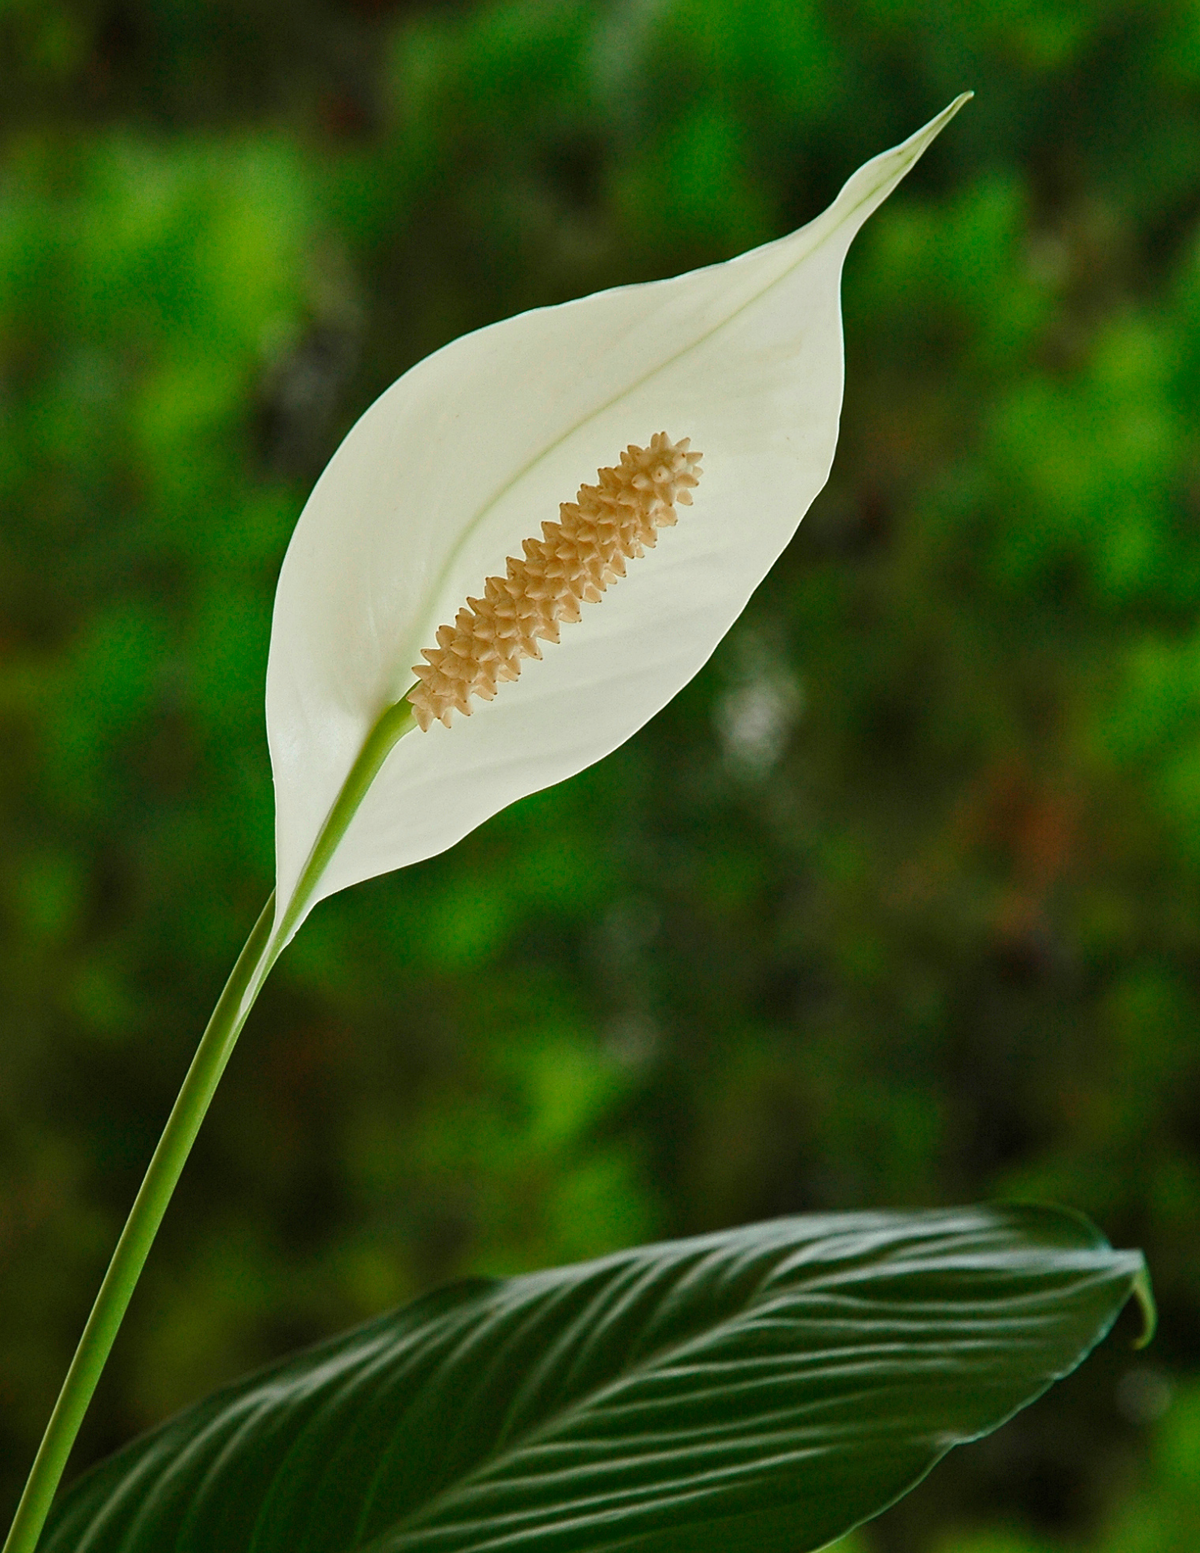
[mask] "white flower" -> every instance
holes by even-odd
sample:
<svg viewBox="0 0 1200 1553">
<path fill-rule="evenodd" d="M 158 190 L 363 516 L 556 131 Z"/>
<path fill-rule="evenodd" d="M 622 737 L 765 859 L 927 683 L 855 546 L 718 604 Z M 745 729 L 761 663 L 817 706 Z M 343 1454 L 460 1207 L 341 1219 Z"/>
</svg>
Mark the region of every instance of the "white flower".
<svg viewBox="0 0 1200 1553">
<path fill-rule="evenodd" d="M 435 855 L 510 802 L 571 775 L 613 750 L 661 708 L 703 665 L 788 541 L 831 469 L 842 396 L 841 269 L 854 235 L 965 101 L 962 96 L 921 131 L 856 171 L 829 209 L 802 230 L 720 265 L 523 314 L 457 340 L 405 373 L 357 422 L 316 484 L 285 557 L 276 600 L 267 682 L 267 720 L 277 799 L 277 931 L 289 937 L 315 901 L 352 883 Z M 484 672 L 470 665 L 479 694 L 424 730 L 409 715 L 415 664 L 458 670 L 455 654 L 485 658 L 496 623 L 474 600 L 521 594 L 530 541 L 629 447 L 651 450 L 613 498 L 618 504 L 659 476 L 657 517 L 675 522 L 643 556 L 631 540 L 617 562 L 588 551 L 595 586 L 578 608 L 557 605 L 561 638 L 532 663 L 502 649 Z M 559 539 L 530 552 L 539 579 Z M 423 711 L 436 716 L 453 702 L 436 698 Z"/>
</svg>

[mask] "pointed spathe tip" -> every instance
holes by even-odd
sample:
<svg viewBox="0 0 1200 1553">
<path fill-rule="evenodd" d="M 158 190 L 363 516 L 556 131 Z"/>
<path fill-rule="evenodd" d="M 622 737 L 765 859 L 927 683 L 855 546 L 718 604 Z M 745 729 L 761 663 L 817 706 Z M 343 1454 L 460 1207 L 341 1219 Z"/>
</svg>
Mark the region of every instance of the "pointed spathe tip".
<svg viewBox="0 0 1200 1553">
<path fill-rule="evenodd" d="M 904 158 L 904 173 L 915 163 L 946 126 L 975 94 L 972 89 L 961 93 L 945 108 L 924 126 L 891 151 L 875 158 L 874 162 L 881 163 L 893 158 Z"/>
<path fill-rule="evenodd" d="M 867 219 L 893 191 L 950 121 L 974 95 L 974 91 L 964 91 L 930 121 L 898 145 L 874 157 L 855 172 L 843 187 L 834 203 L 814 225 L 829 223 L 829 228 L 842 228 L 844 241 L 848 244 Z"/>
</svg>

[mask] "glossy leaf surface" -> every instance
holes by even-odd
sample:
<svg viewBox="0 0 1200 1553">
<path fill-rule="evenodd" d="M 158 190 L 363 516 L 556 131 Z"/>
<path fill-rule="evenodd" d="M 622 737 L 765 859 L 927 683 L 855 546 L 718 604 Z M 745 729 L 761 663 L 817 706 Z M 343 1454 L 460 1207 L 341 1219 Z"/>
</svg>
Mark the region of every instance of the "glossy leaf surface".
<svg viewBox="0 0 1200 1553">
<path fill-rule="evenodd" d="M 819 1547 L 896 1499 L 955 1444 L 987 1432 L 1077 1364 L 1107 1330 L 1132 1291 L 1147 1300 L 1141 1254 L 1115 1251 L 1082 1219 L 1056 1209 L 984 1206 L 959 1210 L 808 1216 L 633 1250 L 590 1263 L 501 1281 L 453 1286 L 217 1393 L 84 1476 L 58 1508 L 42 1548 L 48 1553 L 570 1553 L 619 1548 L 651 1553 L 798 1553 Z"/>
</svg>

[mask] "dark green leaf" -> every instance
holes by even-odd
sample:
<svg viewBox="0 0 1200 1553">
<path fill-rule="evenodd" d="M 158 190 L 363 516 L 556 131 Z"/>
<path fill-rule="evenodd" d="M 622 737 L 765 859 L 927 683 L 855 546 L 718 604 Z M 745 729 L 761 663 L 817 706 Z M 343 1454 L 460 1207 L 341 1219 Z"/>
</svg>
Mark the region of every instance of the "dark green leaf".
<svg viewBox="0 0 1200 1553">
<path fill-rule="evenodd" d="M 222 1391 L 130 1446 L 83 1478 L 56 1512 L 43 1553 L 542 1553 L 615 1548 L 657 1553 L 797 1553 L 819 1547 L 897 1498 L 955 1444 L 990 1430 L 1083 1359 L 1135 1290 L 1149 1311 L 1141 1254 L 1115 1251 L 1082 1218 L 1033 1206 L 800 1217 L 621 1253 L 595 1262 L 502 1281 L 455 1285 Z"/>
</svg>

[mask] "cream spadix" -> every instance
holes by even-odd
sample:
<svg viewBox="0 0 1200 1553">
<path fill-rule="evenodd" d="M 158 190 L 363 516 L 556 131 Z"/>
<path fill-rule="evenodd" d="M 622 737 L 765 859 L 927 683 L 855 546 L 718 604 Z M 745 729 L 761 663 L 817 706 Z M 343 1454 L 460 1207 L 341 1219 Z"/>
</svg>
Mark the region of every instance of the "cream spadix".
<svg viewBox="0 0 1200 1553">
<path fill-rule="evenodd" d="M 690 505 L 702 455 L 689 449 L 689 438 L 674 445 L 665 433 L 657 433 L 646 448 L 629 445 L 617 466 L 597 470 L 598 485 L 581 487 L 575 503 L 561 503 L 559 523 L 543 523 L 543 538 L 524 540 L 522 558 L 508 557 L 505 577 L 488 577 L 483 598 L 468 598 L 453 624 L 438 628 L 436 648 L 421 650 L 426 662 L 412 667 L 420 682 L 407 695 L 423 731 L 437 718 L 449 728 L 454 710 L 469 716 L 471 695 L 494 699 L 499 683 L 519 678 L 522 658 L 541 658 L 540 641 L 560 642 L 560 625 L 581 619 L 581 604 L 599 602 L 609 586 L 625 575 L 627 561 L 656 546 L 656 530 L 676 523 L 675 503 Z"/>
<path fill-rule="evenodd" d="M 455 341 L 408 371 L 367 410 L 335 453 L 304 509 L 284 561 L 276 599 L 267 682 L 267 719 L 277 798 L 278 911 L 291 933 L 315 901 L 360 880 L 437 854 L 508 803 L 575 773 L 621 744 L 700 669 L 791 537 L 830 472 L 843 393 L 840 274 L 852 238 L 964 102 L 964 95 L 903 144 L 863 165 L 824 213 L 793 234 L 726 262 L 664 281 L 621 288 L 513 317 Z M 518 675 L 516 657 L 501 653 L 473 684 L 484 699 L 468 704 L 443 653 L 469 656 L 490 628 L 475 596 L 488 578 L 504 582 L 507 561 L 585 482 L 659 427 L 704 453 L 703 485 L 685 519 L 576 619 L 568 607 L 557 646 Z M 314 878 L 310 855 L 380 715 L 410 693 L 427 730 L 397 739 Z"/>
</svg>

